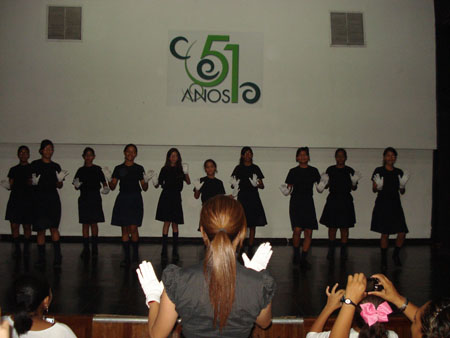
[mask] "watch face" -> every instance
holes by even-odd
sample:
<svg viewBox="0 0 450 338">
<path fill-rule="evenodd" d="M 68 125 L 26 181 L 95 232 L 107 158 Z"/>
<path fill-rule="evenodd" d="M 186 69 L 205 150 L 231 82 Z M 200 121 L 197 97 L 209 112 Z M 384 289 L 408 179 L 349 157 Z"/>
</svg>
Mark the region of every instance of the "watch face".
<svg viewBox="0 0 450 338">
<path fill-rule="evenodd" d="M 347 304 L 351 304 L 351 300 L 349 299 L 345 299 L 344 303 L 345 302 Z"/>
</svg>

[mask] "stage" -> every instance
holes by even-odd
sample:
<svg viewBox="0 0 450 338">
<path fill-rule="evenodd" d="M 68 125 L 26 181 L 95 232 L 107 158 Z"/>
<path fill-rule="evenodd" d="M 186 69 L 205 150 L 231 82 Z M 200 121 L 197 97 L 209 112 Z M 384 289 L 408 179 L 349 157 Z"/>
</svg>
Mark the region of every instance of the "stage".
<svg viewBox="0 0 450 338">
<path fill-rule="evenodd" d="M 146 316 L 148 311 L 133 265 L 128 269 L 120 268 L 119 263 L 122 258 L 121 246 L 119 242 L 105 242 L 99 244 L 99 255 L 97 260 L 85 262 L 79 258 L 82 243 L 62 242 L 63 264 L 61 271 L 55 271 L 52 266 L 53 250 L 51 244 L 47 244 L 47 265 L 44 271 L 52 286 L 54 299 L 49 312 L 53 314 L 100 314 Z M 326 260 L 327 248 L 324 241 L 314 242 L 308 259 L 312 268 L 305 272 L 292 264 L 292 248 L 278 239 L 273 246 L 274 252 L 268 269 L 277 281 L 278 289 L 273 301 L 273 317 L 306 317 L 317 316 L 326 301 L 325 287 L 337 282 L 344 288 L 347 275 L 356 272 L 363 272 L 367 275 L 380 272 L 379 249 L 372 241 L 353 241 L 349 247 L 349 258 L 346 264 L 341 264 L 339 258 L 339 248 L 336 249 L 335 264 L 331 264 Z M 401 253 L 403 267 L 397 269 L 391 260 L 392 248 L 389 252 L 389 264 L 386 274 L 395 284 L 400 292 L 416 304 L 421 304 L 436 296 L 450 296 L 450 275 L 449 262 L 433 255 L 429 244 L 420 244 L 417 240 L 407 241 Z M 0 274 L 2 278 L 0 285 L 0 304 L 4 312 L 9 312 L 8 289 L 17 274 L 27 271 L 35 271 L 36 247 L 32 247 L 32 256 L 28 263 L 22 259 L 17 262 L 11 257 L 11 243 L 3 240 L 0 244 L 0 253 L 3 258 L 0 263 Z M 182 240 L 180 247 L 180 260 L 177 265 L 184 266 L 195 264 L 203 258 L 204 250 L 202 243 Z M 161 246 L 150 242 L 140 244 L 140 258 L 152 261 L 159 277 L 163 268 L 160 257 Z M 171 251 L 169 245 L 169 260 Z"/>
</svg>

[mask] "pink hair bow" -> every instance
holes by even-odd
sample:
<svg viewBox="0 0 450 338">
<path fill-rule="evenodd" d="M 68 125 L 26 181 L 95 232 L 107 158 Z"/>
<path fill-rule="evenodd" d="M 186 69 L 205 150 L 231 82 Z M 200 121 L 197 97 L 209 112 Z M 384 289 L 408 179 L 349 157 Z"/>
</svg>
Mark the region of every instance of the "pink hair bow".
<svg viewBox="0 0 450 338">
<path fill-rule="evenodd" d="M 377 322 L 388 322 L 388 315 L 393 312 L 388 303 L 385 301 L 376 308 L 373 303 L 369 303 L 359 304 L 362 310 L 360 314 L 361 316 L 368 325 L 371 326 Z"/>
</svg>

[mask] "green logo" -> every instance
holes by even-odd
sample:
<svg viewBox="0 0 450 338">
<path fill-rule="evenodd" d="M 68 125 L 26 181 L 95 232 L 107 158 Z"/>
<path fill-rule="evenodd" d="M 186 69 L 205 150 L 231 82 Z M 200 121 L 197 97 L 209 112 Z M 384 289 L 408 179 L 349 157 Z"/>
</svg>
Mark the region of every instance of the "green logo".
<svg viewBox="0 0 450 338">
<path fill-rule="evenodd" d="M 259 86 L 252 82 L 247 82 L 239 83 L 239 44 L 234 44 L 230 43 L 226 44 L 222 51 L 216 50 L 213 45 L 216 42 L 230 42 L 230 35 L 208 35 L 199 60 L 196 65 L 196 74 L 191 72 L 189 65 L 192 61 L 190 53 L 197 40 L 190 44 L 187 38 L 183 36 L 176 36 L 170 43 L 170 52 L 176 58 L 183 61 L 186 74 L 193 83 L 183 92 L 182 103 L 186 100 L 193 102 L 201 101 L 215 103 L 220 101 L 224 103 L 239 103 L 239 89 L 243 89 L 242 94 L 242 100 L 249 104 L 254 104 L 261 98 L 261 91 Z M 219 90 L 215 88 L 224 82 L 231 71 L 231 88 L 227 89 Z M 188 44 L 185 53 L 180 53 L 176 50 L 181 50 L 180 43 Z M 213 60 L 220 64 L 220 69 L 217 69 L 216 64 Z"/>
</svg>

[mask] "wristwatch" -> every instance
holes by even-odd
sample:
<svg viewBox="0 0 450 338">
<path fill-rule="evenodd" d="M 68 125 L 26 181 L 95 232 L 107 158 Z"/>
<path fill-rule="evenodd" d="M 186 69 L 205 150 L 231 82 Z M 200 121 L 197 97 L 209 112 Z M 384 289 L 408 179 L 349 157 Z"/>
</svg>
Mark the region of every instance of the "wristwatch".
<svg viewBox="0 0 450 338">
<path fill-rule="evenodd" d="M 343 302 L 343 303 L 348 305 L 352 305 L 356 307 L 358 305 L 354 303 L 350 298 L 346 298 L 345 295 L 341 298 L 341 302 Z"/>
</svg>

